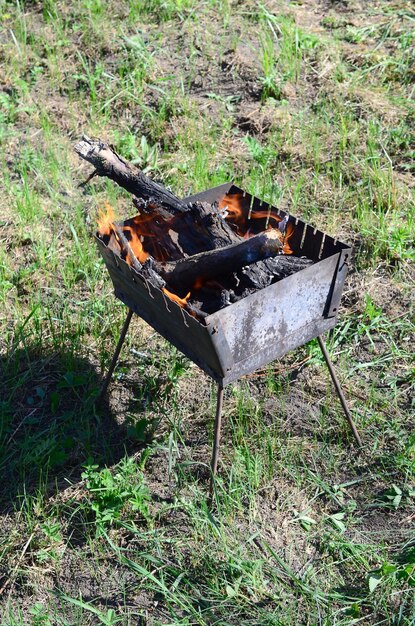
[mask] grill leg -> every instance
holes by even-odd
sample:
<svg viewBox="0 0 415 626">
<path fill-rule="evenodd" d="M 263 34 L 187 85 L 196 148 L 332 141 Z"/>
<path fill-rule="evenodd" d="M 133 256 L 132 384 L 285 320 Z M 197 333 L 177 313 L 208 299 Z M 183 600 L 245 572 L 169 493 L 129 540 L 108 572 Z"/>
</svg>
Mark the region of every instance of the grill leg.
<svg viewBox="0 0 415 626">
<path fill-rule="evenodd" d="M 354 436 L 357 443 L 359 447 L 362 447 L 362 442 L 359 434 L 357 430 L 356 426 L 350 413 L 342 390 L 331 361 L 325 344 L 322 337 L 318 335 L 317 339 L 328 368 L 331 377 L 344 412 L 346 417 Z"/>
<path fill-rule="evenodd" d="M 211 475 L 209 492 L 211 498 L 213 494 L 214 482 L 216 476 L 218 463 L 219 451 L 220 438 L 221 432 L 222 412 L 224 391 L 222 385 L 218 384 L 216 412 L 214 430 L 214 438 L 212 455 L 211 464 Z"/>
<path fill-rule="evenodd" d="M 122 347 L 130 324 L 133 313 L 132 309 L 129 309 L 116 347 L 110 366 L 104 381 L 99 395 L 97 399 L 97 403 L 100 403 L 105 395 L 107 390 L 114 370 Z"/>
</svg>

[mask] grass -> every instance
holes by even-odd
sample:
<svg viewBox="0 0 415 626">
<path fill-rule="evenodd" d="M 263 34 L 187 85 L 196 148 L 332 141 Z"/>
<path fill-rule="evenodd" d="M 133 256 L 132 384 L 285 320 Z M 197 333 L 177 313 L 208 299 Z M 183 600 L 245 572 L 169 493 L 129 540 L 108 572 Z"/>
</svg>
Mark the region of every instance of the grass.
<svg viewBox="0 0 415 626">
<path fill-rule="evenodd" d="M 4 625 L 174 624 L 317 625 L 385 624 L 407 626 L 415 621 L 414 586 L 415 443 L 413 428 L 415 375 L 414 350 L 414 132 L 413 11 L 400 0 L 338 11 L 334 5 L 323 13 L 319 4 L 173 0 L 110 3 L 103 0 L 28 2 L 0 2 L 2 49 L 0 120 L 2 182 L 0 200 L 0 468 L 0 617 Z M 99 410 L 93 405 L 123 322 L 125 310 L 112 296 L 112 288 L 91 239 L 99 207 L 108 200 L 122 216 L 133 212 L 128 195 L 100 178 L 80 188 L 90 171 L 77 160 L 71 145 L 84 132 L 110 140 L 119 152 L 181 195 L 189 194 L 234 178 L 242 187 L 354 245 L 356 258 L 345 289 L 342 312 L 328 345 L 364 441 L 364 454 L 357 455 L 315 341 L 226 389 L 222 458 L 212 506 L 208 503 L 209 456 L 212 441 L 215 389 L 201 372 L 137 318 L 133 321 L 106 403 Z"/>
</svg>

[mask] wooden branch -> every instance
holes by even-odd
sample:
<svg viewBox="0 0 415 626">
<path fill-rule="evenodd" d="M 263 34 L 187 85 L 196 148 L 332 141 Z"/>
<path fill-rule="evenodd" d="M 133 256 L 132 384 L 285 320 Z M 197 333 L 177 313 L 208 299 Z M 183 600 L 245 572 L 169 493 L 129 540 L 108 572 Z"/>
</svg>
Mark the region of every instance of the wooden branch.
<svg viewBox="0 0 415 626">
<path fill-rule="evenodd" d="M 142 269 L 142 264 L 139 262 L 121 228 L 114 222 L 112 225 L 116 234 L 118 238 L 121 249 L 124 249 L 125 253 L 130 259 L 130 263 L 134 269 L 139 273 Z"/>
<path fill-rule="evenodd" d="M 236 233 L 233 227 L 223 219 L 217 210 L 205 203 L 195 203 L 187 204 L 165 188 L 144 175 L 140 170 L 117 154 L 110 146 L 99 139 L 91 139 L 84 135 L 81 141 L 76 144 L 74 148 L 79 156 L 93 165 L 97 175 L 108 177 L 135 196 L 135 204 L 140 212 L 151 216 L 158 220 L 163 227 L 163 240 L 159 239 L 158 244 L 160 249 L 175 250 L 175 258 L 183 258 L 203 251 L 225 246 L 243 240 Z"/>
<path fill-rule="evenodd" d="M 126 190 L 139 198 L 152 201 L 161 208 L 165 209 L 167 217 L 187 211 L 186 205 L 181 200 L 161 185 L 151 180 L 137 168 L 119 155 L 107 144 L 99 139 L 92 139 L 83 134 L 82 140 L 75 145 L 74 149 L 80 157 L 93 165 L 97 175 L 108 177 Z"/>
<path fill-rule="evenodd" d="M 256 261 L 273 257 L 281 252 L 282 246 L 278 233 L 274 229 L 228 246 L 200 253 L 176 262 L 162 264 L 156 263 L 155 268 L 176 294 L 183 296 L 196 286 L 200 286 L 207 281 L 220 277 L 225 278 L 245 266 L 255 263 Z"/>
</svg>

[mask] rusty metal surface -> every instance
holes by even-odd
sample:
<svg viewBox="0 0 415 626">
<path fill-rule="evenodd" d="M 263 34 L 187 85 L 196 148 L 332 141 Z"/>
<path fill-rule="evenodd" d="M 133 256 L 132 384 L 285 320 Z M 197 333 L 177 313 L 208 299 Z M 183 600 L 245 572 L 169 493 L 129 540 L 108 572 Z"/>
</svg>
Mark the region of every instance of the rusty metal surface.
<svg viewBox="0 0 415 626">
<path fill-rule="evenodd" d="M 334 326 L 336 322 L 335 318 L 324 317 L 323 312 L 327 305 L 333 274 L 337 265 L 339 255 L 334 255 L 302 271 L 292 275 L 225 308 L 209 316 L 206 321 L 209 325 L 213 323 L 221 326 L 233 357 L 233 365 L 227 371 L 224 377 L 224 385 L 244 374 L 251 372 L 303 344 Z"/>
<path fill-rule="evenodd" d="M 290 244 L 298 255 L 304 255 L 314 260 L 315 264 L 245 298 L 207 317 L 203 325 L 159 290 L 145 282 L 138 273 L 113 252 L 97 237 L 98 246 L 110 273 L 116 296 L 222 386 L 261 367 L 332 328 L 336 322 L 336 316 L 351 253 L 349 247 L 294 217 L 289 216 L 295 226 L 294 235 Z M 222 199 L 227 192 L 244 194 L 244 211 L 264 210 L 263 203 L 232 184 L 227 183 L 202 193 L 191 196 L 184 200 L 213 202 Z M 274 209 L 282 219 L 286 216 L 285 212 Z"/>
<path fill-rule="evenodd" d="M 324 313 L 325 317 L 337 317 L 339 307 L 344 284 L 348 271 L 352 252 L 351 248 L 344 248 L 339 255 L 338 262 L 334 273 L 328 301 Z"/>
<path fill-rule="evenodd" d="M 113 282 L 115 295 L 130 308 L 208 374 L 218 382 L 222 380 L 226 372 L 223 368 L 221 358 L 224 364 L 229 363 L 230 353 L 226 346 L 222 331 L 214 324 L 209 328 L 201 324 L 181 307 L 167 297 L 158 289 L 145 282 L 128 264 L 106 247 L 100 239 L 96 238 L 99 249 L 103 257 Z"/>
<path fill-rule="evenodd" d="M 226 195 L 233 186 L 233 182 L 228 182 L 223 184 L 205 191 L 183 198 L 183 202 L 193 202 L 198 201 L 203 202 L 207 202 L 211 204 L 216 201 L 221 199 L 225 195 Z"/>
</svg>

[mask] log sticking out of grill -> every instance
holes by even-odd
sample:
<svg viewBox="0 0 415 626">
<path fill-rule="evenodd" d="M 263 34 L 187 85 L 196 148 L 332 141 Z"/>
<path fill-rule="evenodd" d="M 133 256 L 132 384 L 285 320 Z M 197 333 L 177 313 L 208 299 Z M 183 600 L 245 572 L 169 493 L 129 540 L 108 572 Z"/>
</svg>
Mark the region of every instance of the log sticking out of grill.
<svg viewBox="0 0 415 626">
<path fill-rule="evenodd" d="M 75 147 L 75 151 L 84 159 L 93 165 L 95 169 L 94 175 L 106 176 L 135 196 L 135 203 L 141 214 L 150 218 L 158 228 L 158 246 L 170 248 L 170 261 L 239 242 L 241 239 L 230 224 L 223 219 L 217 209 L 206 203 L 185 203 L 161 185 L 153 181 L 134 166 L 118 155 L 111 147 L 100 140 L 94 140 L 84 137 Z"/>
<path fill-rule="evenodd" d="M 107 227 L 98 231 L 101 238 L 142 276 L 196 316 L 200 318 L 244 297 L 312 264 L 311 260 L 293 255 L 288 240 L 293 231 L 292 223 L 287 233 L 287 220 L 273 215 L 273 227 L 251 237 L 248 229 L 240 230 L 240 217 L 234 221 L 227 215 L 226 206 L 220 210 L 217 204 L 211 205 L 204 202 L 184 202 L 160 184 L 154 182 L 135 167 L 117 154 L 110 146 L 98 139 L 92 140 L 85 136 L 74 148 L 80 157 L 92 164 L 95 169 L 89 180 L 95 175 L 108 177 L 134 195 L 133 201 L 140 213 L 134 218 L 123 224 L 107 221 Z"/>
</svg>

